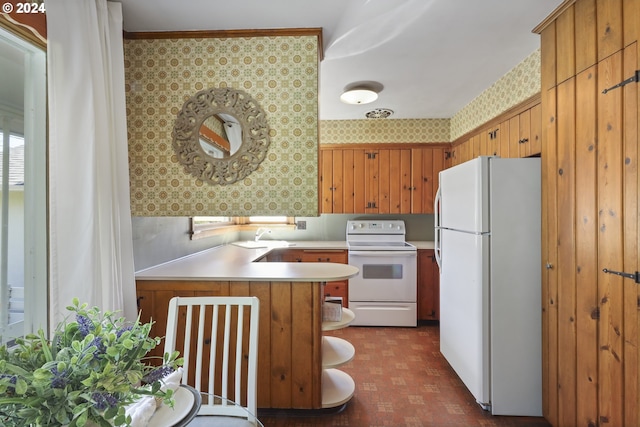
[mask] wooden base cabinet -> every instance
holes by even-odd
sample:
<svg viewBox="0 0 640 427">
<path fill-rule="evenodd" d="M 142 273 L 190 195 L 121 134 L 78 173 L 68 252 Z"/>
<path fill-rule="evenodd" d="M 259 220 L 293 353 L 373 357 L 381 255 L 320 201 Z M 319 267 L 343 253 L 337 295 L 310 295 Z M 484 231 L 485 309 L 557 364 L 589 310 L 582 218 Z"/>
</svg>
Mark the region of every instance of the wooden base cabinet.
<svg viewBox="0 0 640 427">
<path fill-rule="evenodd" d="M 163 337 L 165 333 L 169 300 L 175 296 L 257 296 L 260 301 L 259 352 L 258 361 L 258 408 L 306 409 L 319 409 L 323 408 L 322 303 L 322 282 L 245 282 L 174 280 L 138 280 L 136 284 L 141 323 L 153 321 L 151 336 Z M 152 355 L 161 356 L 165 343 L 161 343 Z"/>
<path fill-rule="evenodd" d="M 439 320 L 439 269 L 435 260 L 434 250 L 426 249 L 418 250 L 418 302 L 417 306 L 418 314 L 418 320 Z"/>
<path fill-rule="evenodd" d="M 279 249 L 272 252 L 268 255 L 267 260 L 271 262 L 327 262 L 344 264 L 348 264 L 348 251 L 340 249 Z M 323 291 L 323 296 L 342 297 L 343 307 L 348 308 L 348 284 L 348 280 L 327 282 L 324 286 Z"/>
</svg>

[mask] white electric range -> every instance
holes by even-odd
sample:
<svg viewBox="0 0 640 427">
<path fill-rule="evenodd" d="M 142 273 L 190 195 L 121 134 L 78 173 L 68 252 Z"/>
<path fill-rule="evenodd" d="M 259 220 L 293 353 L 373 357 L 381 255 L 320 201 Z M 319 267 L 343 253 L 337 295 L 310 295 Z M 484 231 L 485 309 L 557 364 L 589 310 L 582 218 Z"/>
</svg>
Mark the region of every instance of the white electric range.
<svg viewBox="0 0 640 427">
<path fill-rule="evenodd" d="M 359 268 L 359 274 L 349 280 L 349 307 L 355 314 L 355 319 L 352 325 L 371 326 L 402 326 L 413 327 L 417 326 L 417 248 L 405 241 L 406 229 L 404 221 L 400 220 L 349 220 L 347 224 L 346 239 L 349 250 L 349 264 Z"/>
</svg>

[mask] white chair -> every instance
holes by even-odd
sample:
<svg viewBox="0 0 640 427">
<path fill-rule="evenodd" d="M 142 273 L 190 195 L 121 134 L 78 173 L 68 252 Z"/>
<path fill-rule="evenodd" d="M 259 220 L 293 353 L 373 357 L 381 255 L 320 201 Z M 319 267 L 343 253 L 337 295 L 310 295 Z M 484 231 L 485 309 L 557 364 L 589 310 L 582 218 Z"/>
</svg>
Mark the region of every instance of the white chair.
<svg viewBox="0 0 640 427">
<path fill-rule="evenodd" d="M 191 426 L 205 425 L 250 426 L 260 425 L 256 417 L 257 405 L 257 368 L 259 301 L 257 297 L 173 297 L 169 304 L 164 353 L 179 350 L 184 359 L 182 383 L 192 386 L 202 394 L 202 405 L 196 418 L 191 422 Z"/>
</svg>

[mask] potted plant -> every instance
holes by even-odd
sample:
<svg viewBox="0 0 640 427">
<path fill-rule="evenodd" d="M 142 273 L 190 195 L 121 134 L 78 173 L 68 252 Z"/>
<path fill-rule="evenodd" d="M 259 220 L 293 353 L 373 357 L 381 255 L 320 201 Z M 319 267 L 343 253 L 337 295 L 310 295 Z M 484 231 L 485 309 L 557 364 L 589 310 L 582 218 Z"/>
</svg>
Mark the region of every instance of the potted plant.
<svg viewBox="0 0 640 427">
<path fill-rule="evenodd" d="M 112 312 L 101 312 L 97 307 L 89 308 L 74 298 L 73 305 L 66 308 L 74 315 L 74 320 L 65 320 L 58 325 L 51 339 L 47 339 L 43 331 L 15 340 L 14 347 L 0 346 L 0 426 L 73 426 L 97 425 L 106 427 L 130 425 L 131 417 L 126 414 L 126 406 L 132 404 L 145 395 L 163 399 L 168 405 L 173 405 L 173 393 L 171 389 L 163 390 L 163 378 L 175 370 L 182 362 L 177 353 L 164 355 L 161 366 L 152 366 L 146 354 L 158 345 L 161 339 L 148 337 L 152 323 L 129 322 Z"/>
</svg>

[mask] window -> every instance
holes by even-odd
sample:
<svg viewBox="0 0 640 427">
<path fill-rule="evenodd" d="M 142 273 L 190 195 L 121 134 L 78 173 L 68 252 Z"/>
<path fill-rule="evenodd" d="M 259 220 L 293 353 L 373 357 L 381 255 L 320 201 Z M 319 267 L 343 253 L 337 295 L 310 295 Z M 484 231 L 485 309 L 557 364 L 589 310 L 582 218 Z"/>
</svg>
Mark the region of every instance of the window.
<svg viewBox="0 0 640 427">
<path fill-rule="evenodd" d="M 250 229 L 254 229 L 266 225 L 270 227 L 295 227 L 294 217 L 280 216 L 260 216 L 238 217 L 208 216 L 191 217 L 191 239 L 194 240 L 229 232 Z"/>
<path fill-rule="evenodd" d="M 283 216 L 249 216 L 247 223 L 252 224 L 293 224 L 293 219 L 289 217 Z"/>
<path fill-rule="evenodd" d="M 48 298 L 47 258 L 46 133 L 46 57 L 45 52 L 0 28 L 0 60 L 3 64 L 3 76 L 0 82 L 0 148 L 0 290 L 0 340 L 7 342 L 16 337 L 35 332 L 40 328 L 47 330 Z"/>
</svg>

